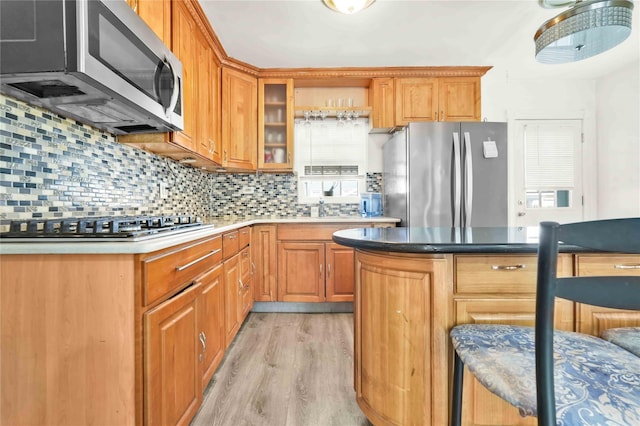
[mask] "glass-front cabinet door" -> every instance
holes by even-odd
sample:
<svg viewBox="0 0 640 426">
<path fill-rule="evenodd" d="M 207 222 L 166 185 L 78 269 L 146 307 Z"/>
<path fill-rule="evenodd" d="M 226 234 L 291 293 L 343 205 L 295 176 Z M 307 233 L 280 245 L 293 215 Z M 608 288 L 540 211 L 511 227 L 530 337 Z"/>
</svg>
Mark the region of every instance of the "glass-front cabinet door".
<svg viewBox="0 0 640 426">
<path fill-rule="evenodd" d="M 264 170 L 293 170 L 293 124 L 294 120 L 293 89 L 293 79 L 259 79 L 258 103 L 259 107 L 258 118 L 258 168 Z"/>
</svg>

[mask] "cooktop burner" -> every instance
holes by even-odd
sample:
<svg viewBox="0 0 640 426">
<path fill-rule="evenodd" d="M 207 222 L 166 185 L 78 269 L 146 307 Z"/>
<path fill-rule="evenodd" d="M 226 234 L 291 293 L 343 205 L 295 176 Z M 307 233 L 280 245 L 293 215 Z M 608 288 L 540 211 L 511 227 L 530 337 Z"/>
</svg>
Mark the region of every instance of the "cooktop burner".
<svg viewBox="0 0 640 426">
<path fill-rule="evenodd" d="M 20 238 L 24 239 L 39 238 L 66 238 L 133 239 L 146 236 L 162 236 L 173 233 L 194 229 L 203 225 L 202 219 L 193 216 L 176 215 L 172 216 L 123 216 L 49 219 L 33 219 L 11 222 L 9 232 L 1 233 L 0 238 Z"/>
</svg>

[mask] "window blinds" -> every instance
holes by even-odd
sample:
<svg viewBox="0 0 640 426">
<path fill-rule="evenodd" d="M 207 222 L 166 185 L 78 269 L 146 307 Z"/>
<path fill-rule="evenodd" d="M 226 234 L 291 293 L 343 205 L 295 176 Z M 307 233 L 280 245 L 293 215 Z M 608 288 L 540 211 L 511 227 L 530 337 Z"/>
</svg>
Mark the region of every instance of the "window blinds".
<svg viewBox="0 0 640 426">
<path fill-rule="evenodd" d="M 363 175 L 366 170 L 367 154 L 368 124 L 366 120 L 359 119 L 357 126 L 350 123 L 338 126 L 336 120 L 321 120 L 306 122 L 302 121 L 296 122 L 294 130 L 296 170 L 302 175 L 308 174 L 304 170 L 310 171 L 312 165 L 314 170 L 319 170 L 314 166 L 358 166 L 358 175 Z"/>
<path fill-rule="evenodd" d="M 525 164 L 525 186 L 529 189 L 573 188 L 575 184 L 575 161 L 579 161 L 575 156 L 575 146 L 580 136 L 580 129 L 574 124 L 552 123 L 545 123 L 541 124 L 528 124 L 524 126 Z"/>
</svg>

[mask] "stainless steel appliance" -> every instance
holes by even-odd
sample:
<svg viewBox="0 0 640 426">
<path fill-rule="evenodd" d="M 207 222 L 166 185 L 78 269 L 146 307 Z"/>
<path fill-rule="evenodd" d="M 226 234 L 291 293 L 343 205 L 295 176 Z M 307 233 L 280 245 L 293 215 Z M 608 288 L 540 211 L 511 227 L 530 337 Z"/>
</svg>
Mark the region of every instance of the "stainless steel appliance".
<svg viewBox="0 0 640 426">
<path fill-rule="evenodd" d="M 182 84 L 182 64 L 124 0 L 1 0 L 0 5 L 0 91 L 9 95 L 116 134 L 163 132 L 183 129 Z"/>
<path fill-rule="evenodd" d="M 507 123 L 467 122 L 435 122 L 431 123 L 411 123 L 404 129 L 396 133 L 383 147 L 384 181 L 384 211 L 387 216 L 401 218 L 400 226 L 413 227 L 478 227 L 507 226 Z"/>
<path fill-rule="evenodd" d="M 204 224 L 201 219 L 193 216 L 178 215 L 166 216 L 118 216 L 50 219 L 33 219 L 10 221 L 8 232 L 0 233 L 0 238 L 10 238 L 11 242 L 58 241 L 63 241 L 83 239 L 92 239 L 96 241 L 138 241 L 153 238 L 178 234 L 214 226 Z"/>
</svg>

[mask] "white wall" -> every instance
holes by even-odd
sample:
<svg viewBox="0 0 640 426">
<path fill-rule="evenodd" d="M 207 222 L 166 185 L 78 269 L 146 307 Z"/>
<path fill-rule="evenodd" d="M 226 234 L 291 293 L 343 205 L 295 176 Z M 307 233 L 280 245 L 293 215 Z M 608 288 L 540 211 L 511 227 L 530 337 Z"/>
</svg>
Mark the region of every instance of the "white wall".
<svg viewBox="0 0 640 426">
<path fill-rule="evenodd" d="M 490 70 L 482 79 L 482 117 L 488 121 L 507 121 L 509 129 L 509 140 L 515 140 L 515 119 L 583 119 L 584 146 L 583 157 L 584 219 L 592 219 L 596 217 L 597 207 L 596 120 L 595 80 L 587 79 L 511 79 L 507 71 L 497 67 Z M 513 225 L 516 206 L 513 204 L 516 198 L 511 179 L 509 185 L 509 223 Z M 515 162 L 512 158 L 513 149 L 509 152 L 510 178 L 514 173 L 511 168 Z"/>
<path fill-rule="evenodd" d="M 585 219 L 631 216 L 640 216 L 640 64 L 636 62 L 597 80 L 591 79 L 520 79 L 510 78 L 507 71 L 498 67 L 491 69 L 482 79 L 482 117 L 488 121 L 505 121 L 509 123 L 509 139 L 514 139 L 515 119 L 582 119 L 584 136 L 583 164 L 585 205 Z M 382 171 L 381 147 L 389 135 L 369 135 L 369 171 Z M 515 206 L 509 206 L 509 218 L 513 217 Z M 513 189 L 510 184 L 510 199 L 514 200 Z"/>
<path fill-rule="evenodd" d="M 640 60 L 596 80 L 597 117 L 597 154 L 598 176 L 597 184 L 598 198 L 597 212 L 599 217 L 604 218 L 640 216 Z"/>
</svg>

